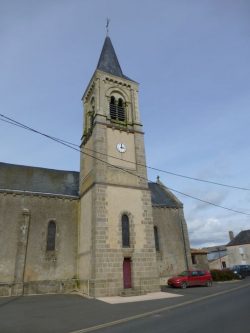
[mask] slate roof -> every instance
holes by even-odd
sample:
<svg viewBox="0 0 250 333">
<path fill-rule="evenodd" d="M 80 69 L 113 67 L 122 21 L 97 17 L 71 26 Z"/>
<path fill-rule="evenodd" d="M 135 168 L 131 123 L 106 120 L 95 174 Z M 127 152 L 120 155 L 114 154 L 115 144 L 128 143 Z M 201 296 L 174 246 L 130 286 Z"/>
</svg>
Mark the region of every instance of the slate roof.
<svg viewBox="0 0 250 333">
<path fill-rule="evenodd" d="M 155 183 L 151 182 L 148 184 L 151 192 L 151 197 L 152 205 L 155 206 L 161 207 L 176 208 L 182 208 L 183 206 L 181 202 L 169 191 L 162 185 L 158 183 Z"/>
<path fill-rule="evenodd" d="M 10 164 L 4 163 L 0 163 L 0 190 L 26 191 L 31 192 L 35 192 L 49 194 L 54 194 L 74 196 L 78 196 L 79 184 L 79 172 L 69 171 L 56 170 L 36 167 L 17 165 Z"/>
<path fill-rule="evenodd" d="M 217 246 L 204 247 L 203 249 L 207 251 L 209 253 L 222 251 L 226 251 L 226 245 L 215 245 Z"/>
<path fill-rule="evenodd" d="M 227 246 L 233 246 L 246 244 L 250 244 L 250 230 L 243 230 L 228 243 Z"/>
<path fill-rule="evenodd" d="M 18 165 L 3 163 L 0 162 L 0 190 L 2 191 L 6 190 L 15 191 L 25 191 L 34 193 L 63 195 L 74 196 L 79 196 L 79 172 L 58 170 L 37 167 Z M 158 207 L 179 208 L 183 207 L 182 203 L 166 188 L 162 184 L 149 182 L 149 188 L 151 195 L 152 205 Z"/>
<path fill-rule="evenodd" d="M 113 46 L 111 40 L 109 36 L 108 35 L 105 39 L 104 43 L 98 63 L 96 69 L 122 78 L 132 81 L 134 81 L 124 75 L 121 68 L 117 57 Z"/>
</svg>

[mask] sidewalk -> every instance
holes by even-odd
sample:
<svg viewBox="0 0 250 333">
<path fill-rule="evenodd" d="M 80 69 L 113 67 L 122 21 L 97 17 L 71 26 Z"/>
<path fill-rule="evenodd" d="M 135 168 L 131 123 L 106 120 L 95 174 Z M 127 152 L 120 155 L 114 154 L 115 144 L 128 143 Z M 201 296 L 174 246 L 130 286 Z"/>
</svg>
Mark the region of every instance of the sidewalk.
<svg viewBox="0 0 250 333">
<path fill-rule="evenodd" d="M 97 298 L 97 299 L 106 303 L 113 304 L 129 303 L 134 302 L 139 302 L 146 301 L 163 299 L 179 297 L 183 295 L 181 295 L 165 292 L 154 292 L 156 293 L 151 293 L 143 295 L 137 296 L 123 297 L 119 296 L 109 297 L 103 297 Z"/>
</svg>

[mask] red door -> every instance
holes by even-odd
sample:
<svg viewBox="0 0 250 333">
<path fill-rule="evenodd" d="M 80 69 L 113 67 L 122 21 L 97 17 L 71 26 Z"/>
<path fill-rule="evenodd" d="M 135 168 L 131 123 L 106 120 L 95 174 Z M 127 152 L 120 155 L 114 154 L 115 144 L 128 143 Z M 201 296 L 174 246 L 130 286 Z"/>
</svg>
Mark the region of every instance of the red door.
<svg viewBox="0 0 250 333">
<path fill-rule="evenodd" d="M 123 275 L 124 285 L 124 289 L 129 288 L 133 287 L 132 286 L 131 275 L 131 258 L 124 258 L 123 265 Z"/>
</svg>

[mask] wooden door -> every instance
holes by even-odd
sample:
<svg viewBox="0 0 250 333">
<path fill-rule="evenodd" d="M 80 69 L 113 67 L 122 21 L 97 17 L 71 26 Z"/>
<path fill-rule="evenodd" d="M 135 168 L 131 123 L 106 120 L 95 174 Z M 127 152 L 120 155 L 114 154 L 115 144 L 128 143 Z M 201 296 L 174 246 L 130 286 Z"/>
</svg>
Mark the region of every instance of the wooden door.
<svg viewBox="0 0 250 333">
<path fill-rule="evenodd" d="M 124 258 L 123 265 L 123 277 L 124 285 L 124 289 L 130 288 L 132 287 L 131 270 L 131 258 Z"/>
</svg>

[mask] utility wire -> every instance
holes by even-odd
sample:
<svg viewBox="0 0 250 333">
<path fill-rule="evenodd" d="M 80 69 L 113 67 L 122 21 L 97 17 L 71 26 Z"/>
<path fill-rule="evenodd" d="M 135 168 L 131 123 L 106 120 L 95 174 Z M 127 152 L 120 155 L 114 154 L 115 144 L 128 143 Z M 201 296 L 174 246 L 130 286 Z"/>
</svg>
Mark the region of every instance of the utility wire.
<svg viewBox="0 0 250 333">
<path fill-rule="evenodd" d="M 31 131 L 35 133 L 57 142 L 80 153 L 90 157 L 108 165 L 109 166 L 115 168 L 124 172 L 130 174 L 147 182 L 152 183 L 156 183 L 152 181 L 146 178 L 139 175 L 135 174 L 131 171 L 127 170 L 123 168 L 112 164 L 97 157 L 87 153 L 77 148 L 73 147 L 73 145 L 72 144 L 68 142 L 51 136 L 47 134 L 41 132 L 23 124 L 1 114 L 0 115 L 2 117 L 4 117 L 6 122 L 11 124 Z M 163 188 L 165 188 L 182 195 L 207 204 L 226 210 L 234 212 L 240 214 L 250 216 L 250 213 L 248 213 L 236 210 L 213 203 L 182 192 L 169 187 L 164 186 L 161 184 L 157 184 Z"/>
<path fill-rule="evenodd" d="M 114 159 L 140 166 L 145 167 L 148 169 L 168 174 L 186 179 L 194 180 L 195 181 L 202 182 L 210 184 L 239 190 L 250 191 L 250 188 L 248 188 L 237 186 L 222 183 L 204 179 L 197 178 L 181 174 L 175 173 L 170 171 L 164 170 L 154 167 L 131 161 L 107 154 L 85 147 L 84 149 L 94 153 L 97 153 L 104 156 L 110 157 Z M 68 144 L 75 147 L 79 147 L 80 146 L 71 142 L 67 141 L 54 137 L 48 135 L 44 133 L 42 133 L 16 121 L 2 114 L 0 114 L 1 118 L 2 117 L 6 119 L 0 119 L 2 121 L 25 129 L 30 130 L 36 133 L 41 134 L 46 137 L 55 139 L 56 141 L 60 141 Z"/>
</svg>

